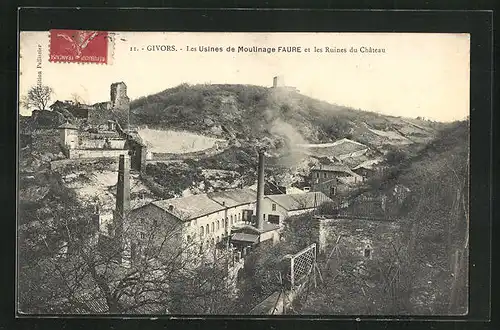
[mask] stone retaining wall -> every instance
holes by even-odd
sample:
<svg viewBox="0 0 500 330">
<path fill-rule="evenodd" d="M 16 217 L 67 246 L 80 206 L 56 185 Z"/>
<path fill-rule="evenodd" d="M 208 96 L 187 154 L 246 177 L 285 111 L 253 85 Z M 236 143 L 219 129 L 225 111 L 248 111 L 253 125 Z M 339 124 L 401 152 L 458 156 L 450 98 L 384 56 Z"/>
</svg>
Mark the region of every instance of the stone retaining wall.
<svg viewBox="0 0 500 330">
<path fill-rule="evenodd" d="M 118 150 L 109 150 L 97 149 L 93 150 L 89 149 L 85 150 L 86 149 L 69 149 L 69 159 L 90 158 L 117 158 L 121 155 L 128 155 L 128 149 Z"/>
</svg>

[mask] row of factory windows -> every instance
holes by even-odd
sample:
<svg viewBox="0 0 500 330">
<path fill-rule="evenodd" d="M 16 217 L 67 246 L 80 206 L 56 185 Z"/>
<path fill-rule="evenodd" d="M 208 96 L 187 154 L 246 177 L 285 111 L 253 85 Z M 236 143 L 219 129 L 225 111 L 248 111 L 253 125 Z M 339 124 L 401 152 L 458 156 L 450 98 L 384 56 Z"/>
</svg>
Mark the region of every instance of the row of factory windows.
<svg viewBox="0 0 500 330">
<path fill-rule="evenodd" d="M 215 221 L 210 224 L 206 224 L 206 226 L 200 226 L 199 233 L 201 238 L 206 234 L 214 233 L 214 232 L 232 225 L 235 223 L 242 221 L 242 215 L 240 212 L 239 214 L 231 215 L 224 220 L 223 219 Z M 186 222 L 185 225 L 187 227 L 196 225 L 197 221 L 196 219 L 190 222 Z M 139 233 L 141 239 L 145 239 L 147 235 L 143 232 Z M 157 219 L 153 219 L 153 225 L 155 228 L 158 224 Z M 140 223 L 144 226 L 145 219 L 140 217 Z"/>
<path fill-rule="evenodd" d="M 228 218 L 215 221 L 210 224 L 206 224 L 206 226 L 200 226 L 199 231 L 200 237 L 202 237 L 206 234 L 214 233 L 215 232 L 221 229 L 226 228 L 229 226 L 241 221 L 242 215 L 241 213 L 238 214 L 233 216 L 232 214 L 229 218 Z M 188 223 L 187 222 L 186 226 L 190 226 L 192 224 Z"/>
<path fill-rule="evenodd" d="M 323 172 L 323 177 L 326 178 L 328 177 L 328 173 L 327 172 Z M 316 178 L 320 178 L 320 173 L 318 172 L 315 173 Z"/>
</svg>

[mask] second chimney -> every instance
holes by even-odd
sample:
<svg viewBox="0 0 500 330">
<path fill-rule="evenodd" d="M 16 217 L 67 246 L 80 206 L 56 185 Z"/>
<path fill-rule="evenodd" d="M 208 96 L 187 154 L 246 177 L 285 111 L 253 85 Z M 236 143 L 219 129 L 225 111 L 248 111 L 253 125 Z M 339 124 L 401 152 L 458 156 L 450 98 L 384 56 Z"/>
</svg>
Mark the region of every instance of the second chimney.
<svg viewBox="0 0 500 330">
<path fill-rule="evenodd" d="M 123 227 L 123 223 L 125 218 L 128 214 L 130 210 L 130 176 L 129 172 L 130 166 L 130 160 L 128 155 L 120 155 L 119 160 L 118 180 L 117 184 L 116 201 L 115 213 L 116 235 L 119 236 L 122 234 Z"/>
<path fill-rule="evenodd" d="M 256 220 L 258 229 L 263 229 L 263 221 L 262 206 L 264 195 L 264 150 L 259 150 L 258 173 L 257 191 L 256 212 Z"/>
<path fill-rule="evenodd" d="M 120 155 L 119 160 L 119 165 L 116 198 L 116 205 L 114 215 L 114 235 L 119 253 L 122 259 L 124 256 L 125 243 L 124 238 L 124 223 L 130 210 L 130 178 L 129 174 L 130 164 L 130 160 L 128 155 Z"/>
</svg>

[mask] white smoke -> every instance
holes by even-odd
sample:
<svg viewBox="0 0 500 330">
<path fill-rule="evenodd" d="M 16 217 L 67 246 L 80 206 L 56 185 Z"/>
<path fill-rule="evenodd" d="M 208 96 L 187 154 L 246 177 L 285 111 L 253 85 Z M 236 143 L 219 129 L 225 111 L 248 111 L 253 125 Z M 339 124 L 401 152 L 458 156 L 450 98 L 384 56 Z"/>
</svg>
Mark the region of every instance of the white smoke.
<svg viewBox="0 0 500 330">
<path fill-rule="evenodd" d="M 291 167 L 297 167 L 304 159 L 306 155 L 303 151 L 303 149 L 299 148 L 298 145 L 303 144 L 308 144 L 307 140 L 302 136 L 299 131 L 290 124 L 278 118 L 271 123 L 270 132 L 273 135 L 279 137 L 283 140 L 284 144 L 281 149 L 276 151 L 281 155 L 280 161 L 284 166 Z"/>
</svg>

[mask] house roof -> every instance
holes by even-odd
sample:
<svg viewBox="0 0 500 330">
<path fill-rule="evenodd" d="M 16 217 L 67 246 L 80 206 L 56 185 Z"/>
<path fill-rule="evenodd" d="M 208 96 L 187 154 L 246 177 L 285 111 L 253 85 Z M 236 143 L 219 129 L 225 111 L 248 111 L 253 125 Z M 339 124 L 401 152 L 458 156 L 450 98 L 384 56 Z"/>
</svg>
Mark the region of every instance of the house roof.
<svg viewBox="0 0 500 330">
<path fill-rule="evenodd" d="M 311 170 L 323 171 L 340 172 L 351 173 L 352 171 L 346 166 L 342 164 L 337 164 L 325 165 L 319 164 L 321 165 L 314 166 Z"/>
<path fill-rule="evenodd" d="M 67 122 L 63 124 L 58 127 L 60 129 L 72 129 L 77 130 L 78 128 L 74 125 Z"/>
<path fill-rule="evenodd" d="M 356 170 L 362 168 L 369 169 L 373 169 L 373 166 L 381 162 L 383 160 L 381 159 L 371 159 L 373 160 L 368 160 L 364 162 L 353 168 L 353 170 Z"/>
<path fill-rule="evenodd" d="M 311 170 L 319 171 L 338 172 L 344 173 L 348 174 L 353 177 L 361 177 L 360 175 L 354 172 L 345 165 L 341 165 L 334 164 L 332 165 L 320 165 L 312 168 Z"/>
<path fill-rule="evenodd" d="M 258 234 L 270 231 L 280 229 L 279 225 L 273 224 L 268 222 L 264 222 L 263 224 L 263 228 L 259 229 L 254 226 L 245 224 L 237 227 L 233 226 L 232 231 L 235 232 L 247 232 L 249 231 L 253 233 Z"/>
<path fill-rule="evenodd" d="M 301 210 L 312 208 L 321 204 L 325 202 L 330 202 L 332 201 L 328 196 L 321 192 L 308 192 L 301 194 L 292 194 L 272 195 L 268 195 L 265 197 L 280 205 L 288 211 Z"/>
<path fill-rule="evenodd" d="M 258 230 L 262 233 L 270 231 L 279 229 L 279 225 L 270 223 L 268 222 L 264 222 L 263 224 L 263 228 Z"/>
<path fill-rule="evenodd" d="M 152 204 L 175 216 L 181 220 L 187 221 L 220 211 L 224 210 L 223 206 L 211 199 L 205 194 L 200 194 L 196 195 L 193 195 L 180 198 L 174 198 L 152 202 Z M 168 209 L 172 206 L 171 210 Z"/>
<path fill-rule="evenodd" d="M 304 193 L 305 191 L 299 188 L 295 187 L 287 187 L 286 189 L 286 193 L 289 194 L 297 194 Z"/>
<path fill-rule="evenodd" d="M 217 192 L 209 193 L 208 192 L 207 196 L 221 205 L 225 205 L 227 207 L 233 207 L 244 204 L 252 203 L 256 201 L 256 191 L 246 188 L 242 189 L 236 189 Z"/>
<path fill-rule="evenodd" d="M 349 154 L 354 152 L 363 150 L 368 148 L 368 146 L 358 142 L 344 138 L 339 140 L 332 143 L 316 144 L 304 144 L 298 146 L 304 148 L 309 149 L 309 152 L 315 155 L 320 156 L 327 156 L 336 157 Z"/>
<path fill-rule="evenodd" d="M 49 108 L 53 108 L 53 107 L 66 104 L 67 103 L 59 100 L 56 100 L 53 104 L 49 106 Z"/>
<path fill-rule="evenodd" d="M 238 241 L 253 243 L 257 243 L 259 239 L 259 235 L 250 234 L 244 233 L 235 233 L 231 235 L 231 240 Z"/>
</svg>

